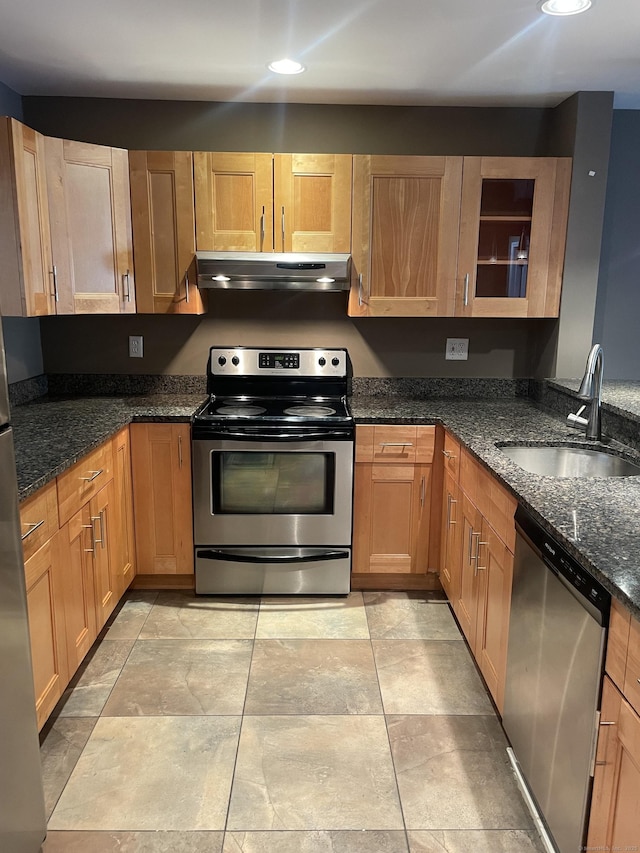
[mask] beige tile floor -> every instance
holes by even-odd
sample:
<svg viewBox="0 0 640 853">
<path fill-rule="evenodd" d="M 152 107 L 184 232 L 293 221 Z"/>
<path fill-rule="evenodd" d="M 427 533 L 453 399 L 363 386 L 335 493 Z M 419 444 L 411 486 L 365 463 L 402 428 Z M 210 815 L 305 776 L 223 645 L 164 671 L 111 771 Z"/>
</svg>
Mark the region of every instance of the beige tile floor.
<svg viewBox="0 0 640 853">
<path fill-rule="evenodd" d="M 214 599 L 185 593 L 132 593 L 118 610 L 67 691 L 45 731 L 41 752 L 50 829 L 43 853 L 538 853 L 542 849 L 507 762 L 505 737 L 447 603 L 436 596 L 400 593 L 353 593 L 347 598 Z"/>
</svg>

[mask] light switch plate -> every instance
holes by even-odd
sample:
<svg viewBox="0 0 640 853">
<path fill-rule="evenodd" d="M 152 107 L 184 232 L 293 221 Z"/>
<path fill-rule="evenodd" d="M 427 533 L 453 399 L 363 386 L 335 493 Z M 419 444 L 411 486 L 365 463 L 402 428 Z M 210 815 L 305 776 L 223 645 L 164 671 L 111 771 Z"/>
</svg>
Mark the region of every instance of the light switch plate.
<svg viewBox="0 0 640 853">
<path fill-rule="evenodd" d="M 465 338 L 447 338 L 446 342 L 445 359 L 448 360 L 468 360 L 468 351 L 469 339 Z"/>
</svg>

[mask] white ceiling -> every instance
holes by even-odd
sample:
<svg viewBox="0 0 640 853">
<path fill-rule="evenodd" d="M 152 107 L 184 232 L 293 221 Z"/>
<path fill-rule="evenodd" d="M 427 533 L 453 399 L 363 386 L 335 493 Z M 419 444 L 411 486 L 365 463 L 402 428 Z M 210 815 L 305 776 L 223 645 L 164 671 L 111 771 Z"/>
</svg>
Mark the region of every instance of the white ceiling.
<svg viewBox="0 0 640 853">
<path fill-rule="evenodd" d="M 0 80 L 20 94 L 271 102 L 507 106 L 553 106 L 578 90 L 614 91 L 616 108 L 640 108 L 640 0 L 593 0 L 592 9 L 581 15 L 558 19 L 540 14 L 534 0 L 257 0 L 113 0 L 99 3 L 88 0 L 0 0 Z M 278 78 L 265 69 L 269 61 L 286 56 L 298 58 L 309 70 L 298 77 Z"/>
</svg>

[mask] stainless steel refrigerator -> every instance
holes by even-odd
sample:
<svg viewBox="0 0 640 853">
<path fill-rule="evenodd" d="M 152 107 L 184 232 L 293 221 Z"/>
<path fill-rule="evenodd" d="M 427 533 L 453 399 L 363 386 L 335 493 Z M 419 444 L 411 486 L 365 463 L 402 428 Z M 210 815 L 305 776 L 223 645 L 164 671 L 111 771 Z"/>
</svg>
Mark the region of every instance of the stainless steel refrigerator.
<svg viewBox="0 0 640 853">
<path fill-rule="evenodd" d="M 46 833 L 46 825 L 32 674 L 25 584 L 18 510 L 17 484 L 12 430 L 10 426 L 5 354 L 0 320 L 0 852 L 5 853 L 38 853 Z"/>
</svg>

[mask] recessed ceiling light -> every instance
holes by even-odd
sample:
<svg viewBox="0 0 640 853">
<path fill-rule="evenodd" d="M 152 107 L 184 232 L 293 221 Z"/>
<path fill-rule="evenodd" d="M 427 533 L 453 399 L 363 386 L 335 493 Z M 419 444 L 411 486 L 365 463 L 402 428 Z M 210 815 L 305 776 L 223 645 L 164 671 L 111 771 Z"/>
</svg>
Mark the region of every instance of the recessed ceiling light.
<svg viewBox="0 0 640 853">
<path fill-rule="evenodd" d="M 572 15 L 587 11 L 592 5 L 592 0 L 544 0 L 544 2 L 539 3 L 539 7 L 542 12 L 549 15 L 558 16 L 565 16 Z"/>
<path fill-rule="evenodd" d="M 275 73 L 287 75 L 293 75 L 301 73 L 305 71 L 305 66 L 295 60 L 287 59 L 283 59 L 279 60 L 273 61 L 268 65 L 269 70 Z"/>
</svg>

